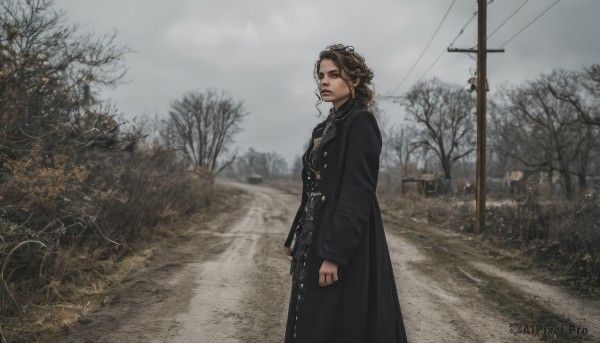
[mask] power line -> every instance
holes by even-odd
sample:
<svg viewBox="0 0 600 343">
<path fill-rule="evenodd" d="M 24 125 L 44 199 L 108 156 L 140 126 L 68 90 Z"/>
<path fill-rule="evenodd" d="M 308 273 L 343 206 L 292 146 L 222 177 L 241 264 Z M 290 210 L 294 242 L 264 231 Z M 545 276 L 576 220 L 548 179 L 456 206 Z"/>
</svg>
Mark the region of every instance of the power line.
<svg viewBox="0 0 600 343">
<path fill-rule="evenodd" d="M 472 16 L 467 22 L 461 29 L 457 35 L 453 40 L 448 46 L 448 47 L 452 47 L 456 41 L 464 32 L 464 31 L 477 16 L 478 12 L 476 11 L 475 11 Z"/>
<path fill-rule="evenodd" d="M 390 97 L 398 91 L 398 90 L 404 83 L 408 77 L 412 72 L 423 56 L 424 54 L 431 44 L 451 10 L 456 2 L 456 0 L 453 0 L 444 15 L 441 21 L 434 32 L 432 36 L 420 54 L 417 59 L 411 67 L 408 72 L 401 81 L 399 85 L 390 93 Z"/>
<path fill-rule="evenodd" d="M 453 48 L 454 44 L 458 39 L 464 32 L 466 28 L 470 25 L 477 16 L 479 11 L 475 11 L 472 16 L 461 29 L 454 39 L 451 42 L 437 57 L 433 62 L 427 69 L 419 78 L 415 83 L 420 82 L 435 65 L 447 51 L 447 48 Z M 380 98 L 385 98 L 390 99 L 395 98 L 391 94 L 390 96 L 382 97 Z M 494 0 L 489 0 L 487 3 L 488 5 L 494 2 Z M 396 92 L 400 86 L 398 86 L 392 94 Z"/>
<path fill-rule="evenodd" d="M 458 39 L 464 32 L 466 28 L 470 25 L 477 16 L 479 11 L 475 11 L 472 16 L 467 22 L 461 29 L 454 39 L 451 42 L 448 46 L 448 47 L 443 50 L 428 68 L 415 83 L 417 83 L 421 81 L 435 65 L 447 51 L 448 48 L 453 48 L 454 44 Z M 489 0 L 487 4 L 491 4 L 495 0 Z"/>
<path fill-rule="evenodd" d="M 503 44 L 502 43 L 501 48 L 505 46 L 520 34 L 540 18 L 546 13 L 559 2 L 562 0 L 557 0 L 551 5 L 547 8 L 539 15 L 535 18 L 519 31 Z"/>
<path fill-rule="evenodd" d="M 473 21 L 477 16 L 478 12 L 476 11 L 475 11 L 472 16 L 467 22 L 461 29 L 454 39 L 451 42 L 448 46 L 449 47 L 453 47 L 458 38 L 463 34 L 465 30 Z M 415 83 L 416 83 L 420 82 L 437 63 L 441 58 L 447 50 L 447 48 L 445 48 L 437 57 L 433 62 L 419 78 Z"/>
<path fill-rule="evenodd" d="M 518 12 L 531 0 L 525 0 L 519 7 L 496 28 L 492 33 L 488 35 L 486 39 L 488 39 L 492 36 L 501 28 Z"/>
<path fill-rule="evenodd" d="M 441 54 L 438 55 L 438 56 L 428 68 L 415 82 L 415 84 L 420 82 L 437 63 L 441 58 L 447 50 L 445 49 L 444 49 Z"/>
</svg>

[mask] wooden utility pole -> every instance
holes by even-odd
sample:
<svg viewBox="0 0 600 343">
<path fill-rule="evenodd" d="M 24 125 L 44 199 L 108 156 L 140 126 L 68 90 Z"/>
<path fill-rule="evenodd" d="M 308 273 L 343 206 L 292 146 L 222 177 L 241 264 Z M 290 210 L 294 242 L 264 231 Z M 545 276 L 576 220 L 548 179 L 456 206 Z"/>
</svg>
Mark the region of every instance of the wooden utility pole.
<svg viewBox="0 0 600 343">
<path fill-rule="evenodd" d="M 504 49 L 499 49 L 487 50 L 487 0 L 478 0 L 478 45 L 476 50 L 470 49 L 455 49 L 449 48 L 448 52 L 477 52 L 477 145 L 476 178 L 476 188 L 477 192 L 476 199 L 476 233 L 479 233 L 485 229 L 485 213 L 486 191 L 485 187 L 486 175 L 486 111 L 487 69 L 487 52 L 504 52 Z"/>
<path fill-rule="evenodd" d="M 487 0 L 478 0 L 478 34 L 477 69 L 477 135 L 476 188 L 477 192 L 476 197 L 476 233 L 479 233 L 485 229 L 485 212 L 486 192 L 485 188 L 486 176 L 486 95 L 487 65 Z"/>
</svg>

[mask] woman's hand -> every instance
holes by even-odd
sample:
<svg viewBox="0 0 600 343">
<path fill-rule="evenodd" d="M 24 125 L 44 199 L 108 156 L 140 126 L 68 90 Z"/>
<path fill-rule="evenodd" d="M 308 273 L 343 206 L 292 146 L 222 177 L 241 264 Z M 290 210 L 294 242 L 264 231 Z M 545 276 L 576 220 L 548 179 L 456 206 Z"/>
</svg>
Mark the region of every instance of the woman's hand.
<svg viewBox="0 0 600 343">
<path fill-rule="evenodd" d="M 292 254 L 292 249 L 289 247 L 284 247 L 284 251 L 287 256 L 291 256 Z"/>
<path fill-rule="evenodd" d="M 328 260 L 324 260 L 321 267 L 319 271 L 319 286 L 328 286 L 333 284 L 338 281 L 338 265 Z"/>
</svg>

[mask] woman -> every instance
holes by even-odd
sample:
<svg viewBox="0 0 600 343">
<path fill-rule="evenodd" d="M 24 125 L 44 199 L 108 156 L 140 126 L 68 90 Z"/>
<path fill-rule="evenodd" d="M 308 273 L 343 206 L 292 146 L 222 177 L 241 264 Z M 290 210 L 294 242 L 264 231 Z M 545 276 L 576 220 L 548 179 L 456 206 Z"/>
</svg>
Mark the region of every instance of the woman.
<svg viewBox="0 0 600 343">
<path fill-rule="evenodd" d="M 370 86 L 374 75 L 361 56 L 354 52 L 353 47 L 336 44 L 321 52 L 314 68 L 314 76 L 318 86 L 320 100 L 333 103 L 328 118 L 314 128 L 309 146 L 303 157 L 302 179 L 303 183 L 302 201 L 284 245 L 285 253 L 292 258 L 291 269 L 292 287 L 285 338 L 285 342 L 326 343 L 393 343 L 407 341 L 379 207 L 375 194 L 377 183 L 381 145 L 381 135 L 375 118 L 369 110 L 373 101 L 373 93 Z M 294 248 L 290 248 L 295 236 Z"/>
</svg>

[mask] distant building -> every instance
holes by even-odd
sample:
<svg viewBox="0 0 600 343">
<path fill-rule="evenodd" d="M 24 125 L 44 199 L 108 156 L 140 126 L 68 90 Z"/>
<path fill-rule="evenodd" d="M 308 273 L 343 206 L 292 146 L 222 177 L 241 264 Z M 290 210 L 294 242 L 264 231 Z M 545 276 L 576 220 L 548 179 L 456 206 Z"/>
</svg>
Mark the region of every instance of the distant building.
<svg viewBox="0 0 600 343">
<path fill-rule="evenodd" d="M 401 194 L 415 194 L 425 196 L 425 197 L 436 196 L 443 193 L 447 193 L 449 189 L 449 181 L 436 174 L 423 174 L 416 177 L 403 178 L 401 182 Z"/>
<path fill-rule="evenodd" d="M 262 175 L 256 174 L 251 175 L 247 176 L 247 182 L 251 184 L 259 184 L 263 182 L 263 178 Z"/>
<path fill-rule="evenodd" d="M 546 171 L 516 170 L 512 171 L 507 171 L 505 178 L 509 186 L 510 193 L 515 194 L 532 193 L 538 195 L 550 195 L 561 191 L 560 189 L 562 178 L 561 174 L 557 171 L 550 172 Z"/>
</svg>

